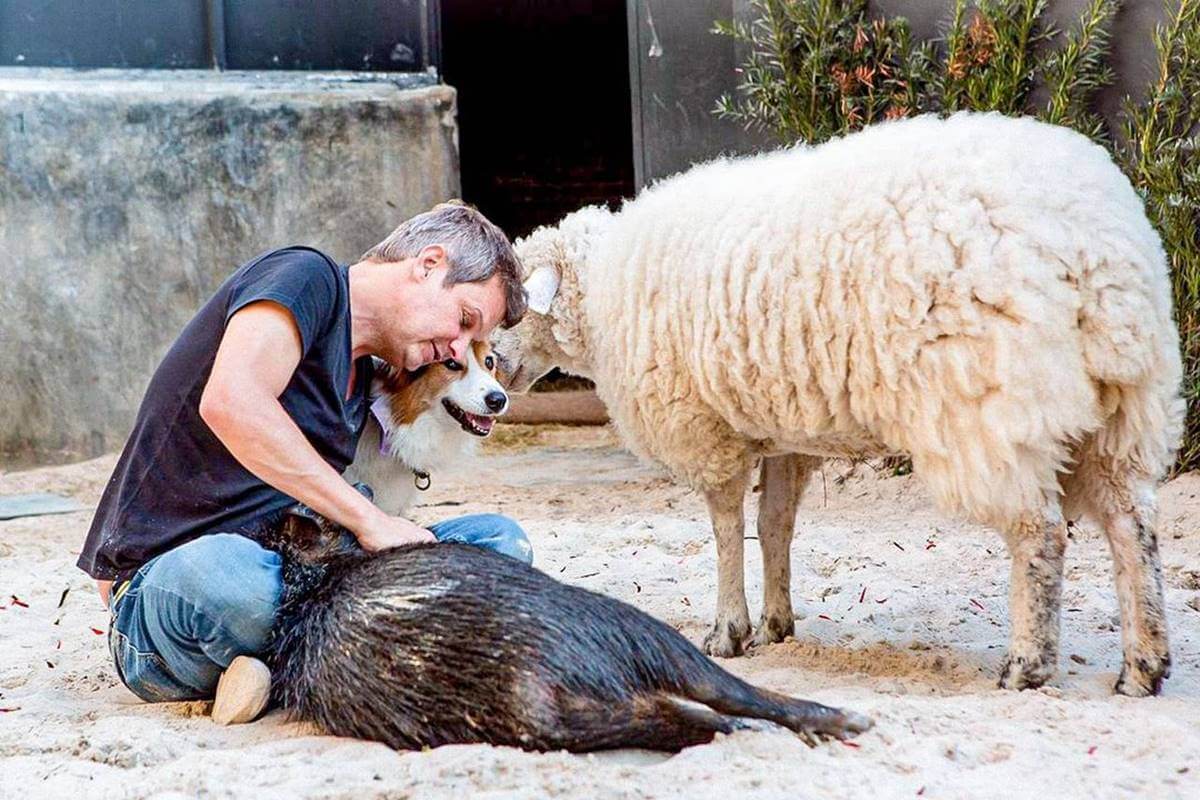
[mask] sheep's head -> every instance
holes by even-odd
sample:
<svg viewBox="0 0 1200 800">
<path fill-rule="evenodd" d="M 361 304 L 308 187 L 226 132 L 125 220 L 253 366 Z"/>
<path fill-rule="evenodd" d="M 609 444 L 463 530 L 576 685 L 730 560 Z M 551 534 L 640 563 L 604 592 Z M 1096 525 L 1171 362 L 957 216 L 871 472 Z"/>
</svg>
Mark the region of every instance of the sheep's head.
<svg viewBox="0 0 1200 800">
<path fill-rule="evenodd" d="M 588 252 L 613 215 L 602 207 L 588 207 L 566 217 L 558 226 L 539 228 L 527 237 L 515 242 L 515 248 L 526 270 L 525 288 L 528 294 L 528 312 L 522 322 L 510 329 L 499 329 L 492 336 L 492 346 L 500 358 L 503 382 L 510 392 L 524 392 L 538 379 L 556 367 L 586 377 L 591 373 L 590 354 L 583 316 L 581 280 L 585 279 Z"/>
</svg>

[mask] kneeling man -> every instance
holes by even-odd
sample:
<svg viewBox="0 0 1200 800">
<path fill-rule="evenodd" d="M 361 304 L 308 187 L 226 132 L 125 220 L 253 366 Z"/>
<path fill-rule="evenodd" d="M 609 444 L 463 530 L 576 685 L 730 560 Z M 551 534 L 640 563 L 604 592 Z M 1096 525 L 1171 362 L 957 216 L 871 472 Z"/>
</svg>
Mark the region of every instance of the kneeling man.
<svg viewBox="0 0 1200 800">
<path fill-rule="evenodd" d="M 497 325 L 518 323 L 526 307 L 520 267 L 507 236 L 474 208 L 446 203 L 409 220 L 348 268 L 316 250 L 296 246 L 269 252 L 240 267 L 186 326 L 151 379 L 133 430 L 98 507 L 77 565 L 94 577 L 111 613 L 109 646 L 122 682 L 149 702 L 216 697 L 212 717 L 223 724 L 253 720 L 266 705 L 271 675 L 261 661 L 282 589 L 279 557 L 246 536 L 278 521 L 284 509 L 298 501 L 351 530 L 368 551 L 435 539 L 474 543 L 529 561 L 532 554 L 523 530 L 511 520 L 495 515 L 464 516 L 425 529 L 381 511 L 340 477 L 353 458 L 368 413 L 373 355 L 409 370 L 438 360 L 464 358 L 471 340 L 484 340 Z"/>
</svg>

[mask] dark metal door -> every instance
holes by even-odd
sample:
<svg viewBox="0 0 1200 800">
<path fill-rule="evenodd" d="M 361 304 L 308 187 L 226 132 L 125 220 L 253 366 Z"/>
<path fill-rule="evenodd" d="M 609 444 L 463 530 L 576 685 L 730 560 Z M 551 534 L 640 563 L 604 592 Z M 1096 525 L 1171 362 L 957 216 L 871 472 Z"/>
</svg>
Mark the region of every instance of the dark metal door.
<svg viewBox="0 0 1200 800">
<path fill-rule="evenodd" d="M 327 0 L 0 0 L 0 66 L 25 66 L 153 68 L 196 68 L 393 71 L 420 71 L 438 64 L 438 0 L 363 0 L 351 3 L 332 3 Z"/>
</svg>

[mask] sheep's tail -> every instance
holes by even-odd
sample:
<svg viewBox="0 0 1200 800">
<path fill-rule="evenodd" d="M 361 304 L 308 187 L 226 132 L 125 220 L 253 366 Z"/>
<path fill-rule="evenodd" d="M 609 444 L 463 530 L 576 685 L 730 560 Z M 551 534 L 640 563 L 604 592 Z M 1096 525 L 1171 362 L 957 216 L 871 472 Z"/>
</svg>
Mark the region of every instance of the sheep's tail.
<svg viewBox="0 0 1200 800">
<path fill-rule="evenodd" d="M 1091 297 L 1083 303 L 1079 318 L 1086 369 L 1098 388 L 1102 425 L 1075 448 L 1075 473 L 1064 482 L 1067 505 L 1087 505 L 1086 493 L 1100 481 L 1151 486 L 1163 477 L 1171 465 L 1182 434 L 1185 405 L 1180 392 L 1182 371 L 1178 334 L 1171 317 L 1170 289 L 1165 258 L 1156 237 L 1144 249 L 1145 258 L 1131 258 L 1104 264 L 1094 270 Z"/>
</svg>

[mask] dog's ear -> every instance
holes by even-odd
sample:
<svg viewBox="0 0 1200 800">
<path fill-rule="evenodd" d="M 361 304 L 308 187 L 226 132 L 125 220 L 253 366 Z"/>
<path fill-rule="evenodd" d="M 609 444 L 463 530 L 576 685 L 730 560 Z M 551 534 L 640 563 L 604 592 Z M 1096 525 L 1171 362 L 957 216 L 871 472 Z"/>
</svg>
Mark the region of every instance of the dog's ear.
<svg viewBox="0 0 1200 800">
<path fill-rule="evenodd" d="M 421 367 L 415 372 L 409 372 L 395 367 L 381 359 L 374 359 L 374 369 L 370 397 L 374 400 L 385 394 L 390 395 L 397 394 L 411 384 L 415 379 L 425 368 Z"/>
<path fill-rule="evenodd" d="M 525 282 L 524 287 L 528 296 L 527 303 L 528 308 L 536 313 L 544 315 L 548 313 L 559 288 L 560 276 L 557 270 L 549 266 L 543 266 L 536 268 Z"/>
</svg>

